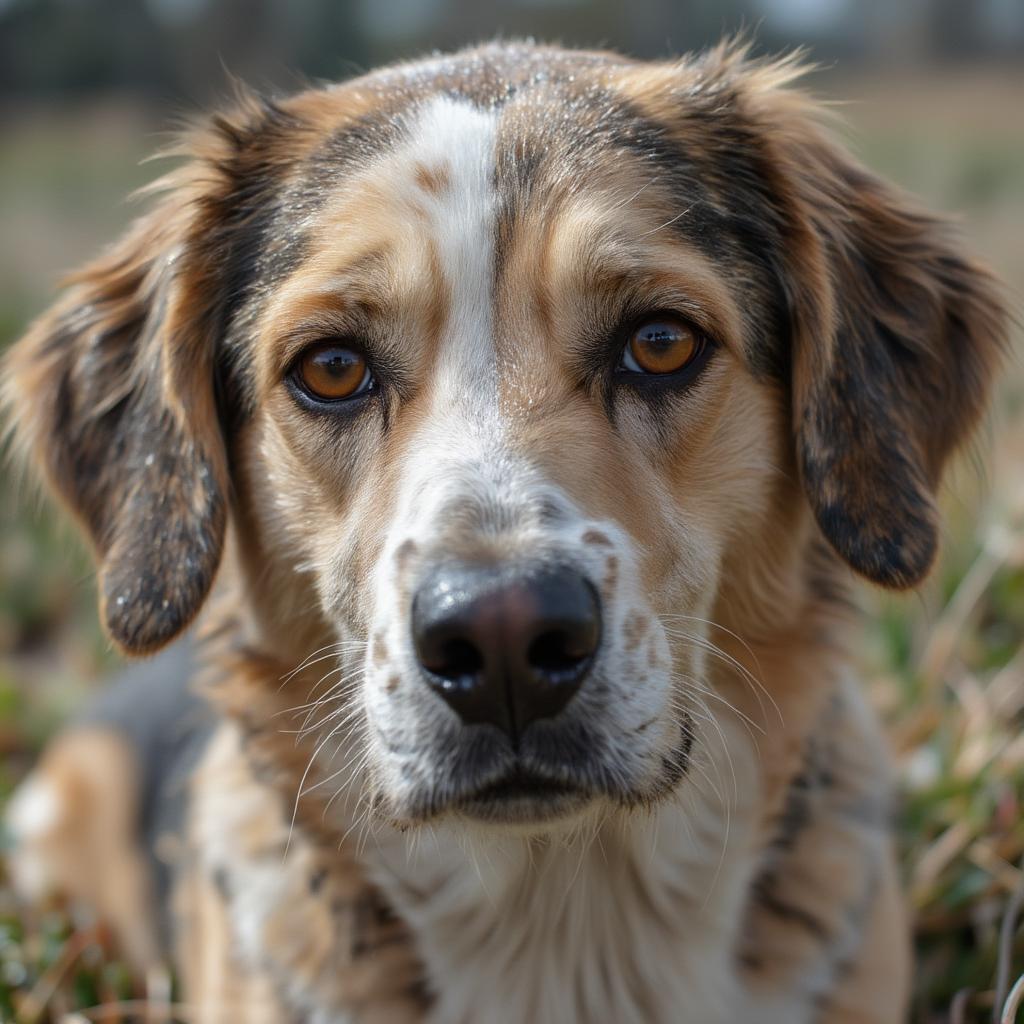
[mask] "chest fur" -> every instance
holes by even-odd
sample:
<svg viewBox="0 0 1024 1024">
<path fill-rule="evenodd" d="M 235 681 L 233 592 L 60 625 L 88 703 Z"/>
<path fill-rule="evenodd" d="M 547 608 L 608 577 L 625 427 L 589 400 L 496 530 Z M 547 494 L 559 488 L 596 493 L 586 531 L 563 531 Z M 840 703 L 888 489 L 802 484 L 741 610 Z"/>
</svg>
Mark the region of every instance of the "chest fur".
<svg viewBox="0 0 1024 1024">
<path fill-rule="evenodd" d="M 257 700 L 268 688 L 247 689 L 215 736 L 194 781 L 191 822 L 195 864 L 188 874 L 221 910 L 224 950 L 190 958 L 225 962 L 224 976 L 256 978 L 280 1003 L 273 1020 L 334 1024 L 414 1021 L 441 1024 L 488 1020 L 496 1023 L 691 1020 L 707 1024 L 741 1019 L 755 991 L 757 1008 L 781 999 L 778 1020 L 805 1021 L 859 947 L 865 899 L 887 847 L 884 765 L 875 727 L 854 685 L 844 685 L 807 720 L 787 714 L 804 741 L 792 734 L 791 783 L 775 783 L 765 759 L 784 739 L 753 733 L 742 719 L 721 714 L 694 757 L 691 776 L 674 797 L 648 811 L 607 812 L 541 841 L 444 824 L 407 834 L 359 817 L 346 824 L 312 778 L 301 784 L 309 757 L 290 736 L 260 724 L 277 719 Z M 199 1005 L 224 998 L 201 991 L 210 972 L 200 966 L 184 978 Z M 187 929 L 200 948 L 219 929 Z M 798 794 L 798 814 L 771 794 Z M 769 805 L 777 805 L 774 824 L 765 825 Z"/>
<path fill-rule="evenodd" d="M 680 1004 L 689 1006 L 701 1021 L 727 1020 L 736 982 L 733 964 L 737 925 L 752 866 L 749 807 L 736 814 L 739 793 L 753 794 L 752 770 L 734 741 L 733 765 L 746 779 L 711 778 L 682 805 L 667 804 L 655 812 L 636 812 L 627 819 L 589 820 L 543 843 L 516 837 L 468 836 L 442 828 L 414 837 L 384 829 L 340 845 L 291 826 L 291 807 L 255 773 L 236 726 L 226 724 L 215 738 L 196 780 L 192 820 L 196 862 L 190 877 L 211 880 L 209 898 L 220 901 L 236 946 L 220 955 L 233 961 L 231 969 L 269 980 L 283 1011 L 332 1024 L 369 1020 L 386 1006 L 389 1020 L 479 1021 L 482 1006 L 495 1021 L 676 1020 Z M 723 799 L 733 805 L 728 826 L 721 812 Z"/>
</svg>

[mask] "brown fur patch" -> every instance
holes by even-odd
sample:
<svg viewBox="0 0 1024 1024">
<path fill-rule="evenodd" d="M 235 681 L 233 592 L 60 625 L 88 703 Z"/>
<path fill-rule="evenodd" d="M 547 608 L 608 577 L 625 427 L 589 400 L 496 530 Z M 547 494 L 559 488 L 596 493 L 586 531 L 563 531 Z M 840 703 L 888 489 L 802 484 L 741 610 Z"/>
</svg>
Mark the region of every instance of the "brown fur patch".
<svg viewBox="0 0 1024 1024">
<path fill-rule="evenodd" d="M 624 649 L 629 652 L 636 651 L 650 626 L 649 618 L 634 610 L 627 617 L 623 625 Z"/>
<path fill-rule="evenodd" d="M 415 557 L 418 552 L 418 547 L 414 541 L 410 540 L 405 540 L 397 549 L 394 556 L 396 565 L 399 572 L 404 572 L 408 567 L 411 560 Z"/>
<path fill-rule="evenodd" d="M 426 192 L 434 196 L 438 196 L 451 188 L 451 173 L 449 168 L 443 165 L 430 167 L 418 162 L 414 169 L 414 177 L 418 186 Z"/>
<path fill-rule="evenodd" d="M 619 573 L 619 559 L 615 556 L 609 556 L 605 563 L 605 574 L 602 580 L 601 587 L 603 593 L 607 598 L 611 598 L 614 594 L 618 585 Z"/>
<path fill-rule="evenodd" d="M 659 669 L 662 663 L 658 652 L 657 645 L 652 638 L 648 643 L 647 654 L 647 663 L 649 668 L 653 670 Z"/>
</svg>

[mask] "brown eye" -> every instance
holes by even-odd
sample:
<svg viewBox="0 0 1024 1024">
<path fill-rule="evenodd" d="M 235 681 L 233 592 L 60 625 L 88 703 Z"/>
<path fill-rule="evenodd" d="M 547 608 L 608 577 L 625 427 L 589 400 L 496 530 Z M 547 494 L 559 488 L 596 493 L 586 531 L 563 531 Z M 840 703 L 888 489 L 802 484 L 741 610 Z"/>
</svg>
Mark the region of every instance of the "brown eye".
<svg viewBox="0 0 1024 1024">
<path fill-rule="evenodd" d="M 633 330 L 622 357 L 622 366 L 631 372 L 659 375 L 675 373 L 683 369 L 699 355 L 705 346 L 705 338 L 683 321 L 672 317 L 659 317 L 645 321 Z"/>
<path fill-rule="evenodd" d="M 315 398 L 324 401 L 338 401 L 355 397 L 370 389 L 373 381 L 365 358 L 361 353 L 339 344 L 327 343 L 314 346 L 302 353 L 295 366 L 294 375 L 305 390 Z"/>
</svg>

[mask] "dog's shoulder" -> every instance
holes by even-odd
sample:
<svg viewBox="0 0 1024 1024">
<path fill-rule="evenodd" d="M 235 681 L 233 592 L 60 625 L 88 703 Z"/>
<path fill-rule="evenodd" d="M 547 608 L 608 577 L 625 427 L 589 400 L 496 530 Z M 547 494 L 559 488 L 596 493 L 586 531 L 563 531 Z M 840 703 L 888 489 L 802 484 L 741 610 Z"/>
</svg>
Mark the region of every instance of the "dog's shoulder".
<svg viewBox="0 0 1024 1024">
<path fill-rule="evenodd" d="M 790 776 L 778 811 L 766 822 L 765 839 L 749 894 L 739 945 L 739 957 L 750 992 L 764 1021 L 789 1020 L 797 992 L 828 1021 L 852 1011 L 854 1020 L 885 1020 L 887 1001 L 905 988 L 910 956 L 903 902 L 894 873 L 891 824 L 894 809 L 891 759 L 869 711 L 859 682 L 846 675 L 836 682 L 811 727 L 802 738 L 795 770 Z M 858 983 L 856 973 L 864 969 L 864 950 L 869 950 L 875 981 L 871 986 Z M 786 992 L 785 1002 L 773 1017 L 772 998 Z"/>
<path fill-rule="evenodd" d="M 408 931 L 370 880 L 351 841 L 330 835 L 325 822 L 329 794 L 303 772 L 308 754 L 280 714 L 289 702 L 279 686 L 268 687 L 264 660 L 241 653 L 222 661 L 210 677 L 209 691 L 225 712 L 192 777 L 186 837 L 192 856 L 173 899 L 185 941 L 177 952 L 186 985 L 199 1006 L 216 1005 L 225 1001 L 224 978 L 243 993 L 268 985 L 277 1006 L 340 1020 L 420 1021 L 426 1001 L 419 960 Z M 209 964 L 220 964 L 221 970 L 210 972 Z"/>
</svg>

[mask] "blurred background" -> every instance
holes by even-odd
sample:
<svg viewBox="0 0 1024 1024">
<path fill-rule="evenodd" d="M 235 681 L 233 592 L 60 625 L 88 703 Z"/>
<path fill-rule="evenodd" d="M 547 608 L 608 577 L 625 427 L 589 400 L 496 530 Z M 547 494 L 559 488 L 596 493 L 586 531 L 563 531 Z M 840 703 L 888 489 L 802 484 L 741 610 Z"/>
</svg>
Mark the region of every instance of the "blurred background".
<svg viewBox="0 0 1024 1024">
<path fill-rule="evenodd" d="M 294 90 L 311 80 L 349 77 L 388 60 L 502 36 L 529 36 L 576 45 L 610 46 L 639 57 L 665 57 L 712 44 L 724 34 L 746 29 L 764 54 L 803 45 L 820 65 L 806 85 L 823 98 L 842 100 L 849 144 L 870 165 L 961 220 L 970 242 L 1002 274 L 1019 317 L 1024 289 L 1024 0 L 498 0 L 281 0 L 0 0 L 0 349 L 12 342 L 55 293 L 55 281 L 109 241 L 140 209 L 125 197 L 159 172 L 140 160 L 166 143 L 168 128 L 227 96 L 229 74 L 267 92 Z M 991 1020 L 999 923 L 1022 880 L 1024 768 L 1024 374 L 1019 326 L 988 433 L 953 476 L 944 496 L 948 525 L 943 563 L 922 595 L 896 600 L 865 590 L 864 670 L 898 752 L 903 788 L 900 833 L 907 886 L 915 906 L 918 962 L 915 1022 Z M 10 466 L 0 466 L 0 804 L 50 732 L 117 663 L 97 626 L 91 568 L 71 532 Z M 76 941 L 77 923 L 57 908 L 31 920 L 15 907 L 0 875 L 0 1020 L 59 1020 L 56 1010 L 87 1006 L 131 992 L 132 982 L 100 940 Z M 1006 947 L 1017 973 L 1024 969 L 1024 946 Z M 44 984 L 56 991 L 43 1009 L 39 992 Z"/>
</svg>

